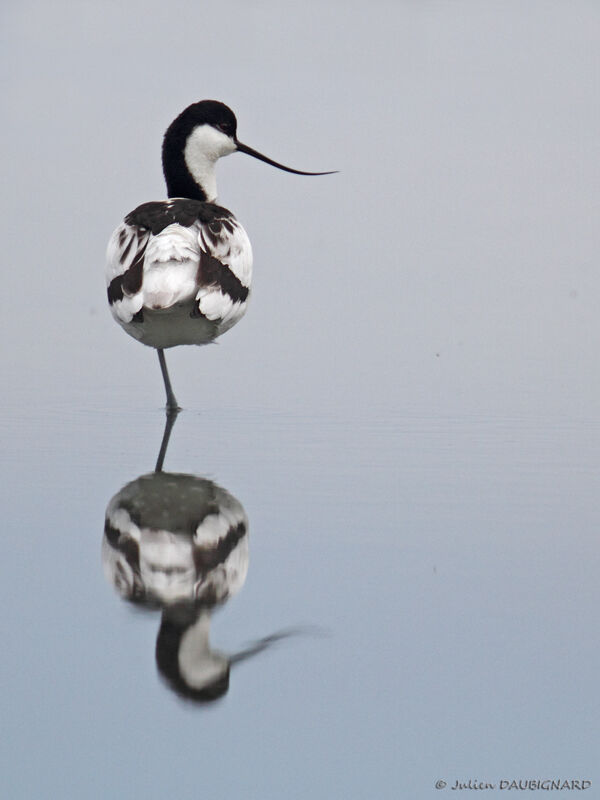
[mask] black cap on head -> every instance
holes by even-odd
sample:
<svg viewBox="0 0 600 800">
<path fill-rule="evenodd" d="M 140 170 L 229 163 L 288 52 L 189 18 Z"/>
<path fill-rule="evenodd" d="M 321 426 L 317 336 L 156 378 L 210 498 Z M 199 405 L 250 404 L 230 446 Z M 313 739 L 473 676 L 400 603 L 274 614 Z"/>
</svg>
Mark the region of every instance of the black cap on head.
<svg viewBox="0 0 600 800">
<path fill-rule="evenodd" d="M 208 124 L 220 130 L 230 137 L 235 138 L 237 127 L 237 120 L 232 110 L 222 102 L 211 100 L 202 100 L 187 107 L 171 124 L 167 130 L 165 137 L 174 138 L 180 138 L 184 142 L 191 131 L 198 125 Z"/>
</svg>

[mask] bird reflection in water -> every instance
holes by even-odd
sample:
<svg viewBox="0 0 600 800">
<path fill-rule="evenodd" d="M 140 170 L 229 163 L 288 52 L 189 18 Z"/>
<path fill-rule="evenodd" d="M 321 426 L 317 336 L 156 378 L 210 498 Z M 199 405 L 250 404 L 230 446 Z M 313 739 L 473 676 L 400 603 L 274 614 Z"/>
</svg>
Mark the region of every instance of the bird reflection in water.
<svg viewBox="0 0 600 800">
<path fill-rule="evenodd" d="M 279 632 L 260 640 L 238 653 L 227 655 L 210 647 L 210 624 L 212 612 L 240 590 L 245 582 L 248 568 L 248 521 L 241 503 L 229 493 L 211 481 L 194 475 L 164 472 L 162 468 L 172 428 L 177 412 L 168 414 L 155 471 L 126 484 L 110 501 L 106 510 L 102 557 L 105 575 L 122 598 L 135 604 L 163 611 L 156 647 L 157 668 L 170 687 L 182 697 L 201 702 L 216 700 L 228 691 L 231 666 L 259 653 L 275 642 L 292 634 L 291 630 Z"/>
</svg>

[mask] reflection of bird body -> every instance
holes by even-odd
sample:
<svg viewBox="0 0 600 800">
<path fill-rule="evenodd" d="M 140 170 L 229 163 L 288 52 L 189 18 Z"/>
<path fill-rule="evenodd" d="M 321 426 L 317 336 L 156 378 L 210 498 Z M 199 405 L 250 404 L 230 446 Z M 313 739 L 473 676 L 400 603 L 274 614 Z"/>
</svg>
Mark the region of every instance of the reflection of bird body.
<svg viewBox="0 0 600 800">
<path fill-rule="evenodd" d="M 124 486 L 109 503 L 106 513 L 103 559 L 106 575 L 124 597 L 144 604 L 201 603 L 211 606 L 223 602 L 239 591 L 245 580 L 248 567 L 248 523 L 243 507 L 232 495 L 208 480 L 191 475 L 156 472 L 141 477 Z"/>
<path fill-rule="evenodd" d="M 215 169 L 217 160 L 236 151 L 243 152 L 284 170 L 301 174 L 327 174 L 299 172 L 277 163 L 238 141 L 236 116 L 226 105 L 215 101 L 202 101 L 188 107 L 170 125 L 164 137 L 162 159 L 169 200 L 143 204 L 127 215 L 108 244 L 106 275 L 108 300 L 114 318 L 129 334 L 143 343 L 157 349 L 166 390 L 168 408 L 178 408 L 170 383 L 163 350 L 178 345 L 207 344 L 232 327 L 245 313 L 252 276 L 252 250 L 247 234 L 231 212 L 215 204 L 217 195 Z"/>
<path fill-rule="evenodd" d="M 241 503 L 229 493 L 209 480 L 194 475 L 163 472 L 163 464 L 177 413 L 166 415 L 164 431 L 155 470 L 128 483 L 110 500 L 106 510 L 102 551 L 102 561 L 106 577 L 123 598 L 140 606 L 162 609 L 162 618 L 156 646 L 156 662 L 161 675 L 180 696 L 202 702 L 216 699 L 226 693 L 229 683 L 230 667 L 262 652 L 275 643 L 293 634 L 293 630 L 274 633 L 235 653 L 225 654 L 210 646 L 210 623 L 213 610 L 222 605 L 242 588 L 248 571 L 248 521 Z"/>
<path fill-rule="evenodd" d="M 210 618 L 215 607 L 224 603 L 242 588 L 248 571 L 248 521 L 240 501 L 209 480 L 192 475 L 155 471 L 128 483 L 111 499 L 106 510 L 102 557 L 105 575 L 122 597 L 139 605 L 162 608 L 163 613 L 156 649 L 157 663 L 162 674 L 180 695 L 198 700 L 214 700 L 228 690 L 231 658 L 210 647 Z"/>
</svg>

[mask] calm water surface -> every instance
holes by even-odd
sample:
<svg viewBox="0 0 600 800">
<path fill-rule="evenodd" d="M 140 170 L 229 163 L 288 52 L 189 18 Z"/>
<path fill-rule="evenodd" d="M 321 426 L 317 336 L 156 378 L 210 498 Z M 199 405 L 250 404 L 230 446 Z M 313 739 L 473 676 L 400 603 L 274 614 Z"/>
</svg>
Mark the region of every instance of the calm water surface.
<svg viewBox="0 0 600 800">
<path fill-rule="evenodd" d="M 77 410 L 70 413 L 23 410 L 4 418 L 6 551 L 3 566 L 6 629 L 4 718 L 12 721 L 3 772 L 10 796 L 162 797 L 171 792 L 181 796 L 307 797 L 428 795 L 435 779 L 471 777 L 473 762 L 483 777 L 590 773 L 595 746 L 598 597 L 596 535 L 599 523 L 597 461 L 600 430 L 593 421 L 434 417 L 293 415 L 230 410 L 183 411 L 175 426 L 163 470 L 208 478 L 240 501 L 249 521 L 247 578 L 237 594 L 215 610 L 210 626 L 210 647 L 230 657 L 279 632 L 294 633 L 231 666 L 228 692 L 202 705 L 180 698 L 158 673 L 154 653 L 162 614 L 124 602 L 104 578 L 101 562 L 105 507 L 124 485 L 153 470 L 164 423 L 161 410 L 122 410 Z M 23 769 L 35 753 L 36 770 Z"/>
</svg>

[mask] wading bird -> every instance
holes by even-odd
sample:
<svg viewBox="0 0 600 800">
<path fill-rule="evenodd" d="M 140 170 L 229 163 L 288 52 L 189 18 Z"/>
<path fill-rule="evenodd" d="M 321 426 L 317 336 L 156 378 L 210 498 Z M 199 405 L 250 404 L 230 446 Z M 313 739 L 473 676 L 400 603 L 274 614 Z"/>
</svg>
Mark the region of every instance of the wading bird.
<svg viewBox="0 0 600 800">
<path fill-rule="evenodd" d="M 179 409 L 168 375 L 164 350 L 179 345 L 201 345 L 211 342 L 234 325 L 245 314 L 252 276 L 252 249 L 246 232 L 230 211 L 216 204 L 217 193 L 215 171 L 217 159 L 237 151 L 250 155 L 280 169 L 300 175 L 324 175 L 330 172 L 305 172 L 281 165 L 237 140 L 237 120 L 232 110 L 219 101 L 205 100 L 190 105 L 169 126 L 163 140 L 162 161 L 168 200 L 144 203 L 128 214 L 112 235 L 107 250 L 106 276 L 108 300 L 114 318 L 133 338 L 157 350 L 166 392 L 168 412 Z"/>
</svg>

